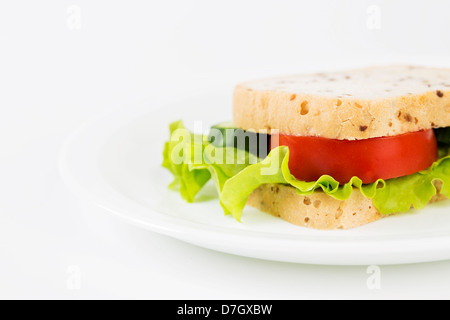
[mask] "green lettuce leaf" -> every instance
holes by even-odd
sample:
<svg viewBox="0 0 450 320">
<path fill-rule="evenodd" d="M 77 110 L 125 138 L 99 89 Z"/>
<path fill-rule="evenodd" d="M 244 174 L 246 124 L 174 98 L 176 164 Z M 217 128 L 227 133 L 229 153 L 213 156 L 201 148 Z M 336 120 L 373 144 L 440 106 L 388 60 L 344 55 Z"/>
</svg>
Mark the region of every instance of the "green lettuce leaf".
<svg viewBox="0 0 450 320">
<path fill-rule="evenodd" d="M 171 189 L 179 191 L 183 199 L 189 202 L 194 202 L 196 196 L 209 180 L 213 180 L 219 194 L 221 193 L 225 182 L 251 164 L 260 161 L 257 157 L 244 151 L 236 152 L 234 148 L 219 148 L 209 143 L 207 137 L 200 136 L 192 134 L 186 129 L 181 120 L 170 124 L 170 140 L 165 143 L 163 154 L 163 167 L 167 168 L 174 176 L 174 180 L 169 186 Z"/>
<path fill-rule="evenodd" d="M 419 209 L 423 209 L 437 192 L 434 182 L 439 181 L 444 184 L 440 193 L 450 198 L 450 157 L 447 149 L 441 152 L 442 158 L 426 170 L 409 176 L 384 181 L 380 179 L 374 183 L 364 185 L 360 178 L 354 177 L 346 184 L 342 185 L 330 176 L 322 176 L 316 181 L 312 182 L 298 181 L 289 171 L 289 151 L 287 147 L 280 147 L 273 149 L 265 159 L 260 159 L 247 152 L 230 148 L 216 147 L 209 143 L 206 137 L 195 135 L 186 130 L 181 121 L 171 124 L 170 129 L 171 136 L 170 141 L 165 144 L 163 166 L 171 171 L 174 176 L 174 180 L 169 187 L 179 190 L 182 197 L 189 202 L 193 202 L 197 194 L 211 178 L 214 182 L 218 192 L 221 206 L 226 214 L 232 214 L 239 222 L 250 194 L 261 185 L 275 183 L 289 185 L 295 188 L 300 195 L 308 196 L 318 190 L 338 200 L 347 200 L 356 188 L 367 198 L 372 199 L 375 207 L 383 214 L 389 214 L 408 211 L 412 207 Z"/>
<path fill-rule="evenodd" d="M 242 212 L 251 193 L 261 185 L 276 183 L 290 185 L 295 188 L 300 195 L 307 196 L 319 189 L 328 195 L 339 200 L 347 200 L 351 195 L 355 188 L 359 189 L 366 198 L 374 198 L 378 190 L 384 188 L 386 183 L 382 179 L 376 182 L 368 185 L 363 185 L 361 179 L 354 177 L 346 185 L 341 185 L 336 180 L 329 176 L 324 175 L 314 182 L 306 182 L 297 180 L 290 172 L 288 165 L 289 159 L 289 151 L 287 147 L 282 146 L 272 150 L 268 157 L 261 162 L 247 167 L 235 176 L 231 177 L 225 184 L 220 197 L 221 204 L 226 214 L 232 214 L 237 220 L 241 219 Z M 263 170 L 276 167 L 272 174 L 264 174 Z"/>
<path fill-rule="evenodd" d="M 194 160 L 195 149 L 203 149 L 205 143 L 204 142 L 203 137 L 199 137 L 192 134 L 185 129 L 182 122 L 178 121 L 171 124 L 170 129 L 171 140 L 165 143 L 165 147 L 163 153 L 163 167 L 167 168 L 174 176 L 174 180 L 169 186 L 171 189 L 179 191 L 183 199 L 190 203 L 194 202 L 196 195 L 211 178 L 210 170 L 192 170 L 191 164 Z M 178 131 L 180 133 L 180 139 L 172 139 Z M 177 162 L 172 159 L 175 155 L 182 160 Z M 194 143 L 194 141 L 200 141 L 200 143 Z M 186 152 L 188 148 L 190 152 Z"/>
</svg>

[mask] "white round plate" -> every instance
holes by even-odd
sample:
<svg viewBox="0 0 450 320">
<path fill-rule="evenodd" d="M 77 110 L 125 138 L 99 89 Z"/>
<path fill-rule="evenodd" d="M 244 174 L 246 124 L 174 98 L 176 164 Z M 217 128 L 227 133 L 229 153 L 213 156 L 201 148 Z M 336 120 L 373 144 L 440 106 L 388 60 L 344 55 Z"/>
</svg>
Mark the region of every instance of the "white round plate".
<svg viewBox="0 0 450 320">
<path fill-rule="evenodd" d="M 152 111 L 148 108 L 128 108 L 88 123 L 73 134 L 63 147 L 60 157 L 60 170 L 67 185 L 79 196 L 138 226 L 200 246 L 237 255 L 277 261 L 314 264 L 341 265 L 373 265 L 415 263 L 450 259 L 450 205 L 448 201 L 430 205 L 427 209 L 385 218 L 377 222 L 351 230 L 319 231 L 295 226 L 252 208 L 245 208 L 242 223 L 237 222 L 230 216 L 225 216 L 220 206 L 213 185 L 208 185 L 202 192 L 197 203 L 191 204 L 184 202 L 178 193 L 167 189 L 173 176 L 161 166 L 163 145 L 168 136 L 168 126 L 170 122 L 183 119 L 187 127 L 194 128 L 195 121 L 203 121 L 203 130 L 207 130 L 210 124 L 231 120 L 231 98 L 219 95 L 187 99 Z"/>
</svg>

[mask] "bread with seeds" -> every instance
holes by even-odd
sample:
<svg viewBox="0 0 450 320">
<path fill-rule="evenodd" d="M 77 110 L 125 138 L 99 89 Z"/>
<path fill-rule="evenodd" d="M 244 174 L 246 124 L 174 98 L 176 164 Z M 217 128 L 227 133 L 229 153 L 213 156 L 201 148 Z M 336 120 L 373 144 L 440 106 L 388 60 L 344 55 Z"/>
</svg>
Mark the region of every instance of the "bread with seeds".
<svg viewBox="0 0 450 320">
<path fill-rule="evenodd" d="M 385 66 L 340 72 L 288 76 L 247 82 L 237 85 L 234 94 L 234 123 L 244 130 L 279 129 L 282 134 L 302 136 L 318 136 L 331 139 L 352 140 L 399 135 L 405 133 L 450 126 L 450 69 L 407 66 Z"/>
</svg>

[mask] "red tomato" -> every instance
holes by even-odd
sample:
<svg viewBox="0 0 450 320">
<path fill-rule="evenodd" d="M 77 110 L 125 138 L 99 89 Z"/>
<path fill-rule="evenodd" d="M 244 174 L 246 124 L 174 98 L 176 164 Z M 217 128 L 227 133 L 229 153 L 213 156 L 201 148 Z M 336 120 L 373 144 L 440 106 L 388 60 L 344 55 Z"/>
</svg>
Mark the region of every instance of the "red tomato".
<svg viewBox="0 0 450 320">
<path fill-rule="evenodd" d="M 279 134 L 279 145 L 289 147 L 289 167 L 293 176 L 302 181 L 314 181 L 323 175 L 329 175 L 344 185 L 354 176 L 360 177 L 364 184 L 372 183 L 379 179 L 385 180 L 413 174 L 428 168 L 438 159 L 438 150 L 436 138 L 433 130 L 427 130 L 418 132 L 389 137 L 385 137 L 351 141 L 347 140 L 337 140 L 318 137 L 308 137 L 284 135 Z M 271 149 L 276 147 L 275 143 L 277 136 L 272 136 Z"/>
</svg>

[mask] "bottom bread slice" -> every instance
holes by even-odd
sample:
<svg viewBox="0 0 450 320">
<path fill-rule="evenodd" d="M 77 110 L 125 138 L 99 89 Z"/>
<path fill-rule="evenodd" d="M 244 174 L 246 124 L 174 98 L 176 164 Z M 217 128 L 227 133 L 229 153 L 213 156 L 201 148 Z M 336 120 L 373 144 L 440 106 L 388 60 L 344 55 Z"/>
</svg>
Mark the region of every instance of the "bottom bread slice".
<svg viewBox="0 0 450 320">
<path fill-rule="evenodd" d="M 252 193 L 248 200 L 247 204 L 260 210 L 281 218 L 295 225 L 318 229 L 330 230 L 337 229 L 349 229 L 364 225 L 378 220 L 387 216 L 382 214 L 376 209 L 371 200 L 364 197 L 358 189 L 354 189 L 351 196 L 348 200 L 342 201 L 337 200 L 327 195 L 321 191 L 315 191 L 311 196 L 302 196 L 297 193 L 295 188 L 290 186 L 278 184 L 267 184 L 261 186 Z M 442 184 L 436 183 L 438 194 L 429 202 L 434 202 L 447 199 L 439 193 Z"/>
</svg>

